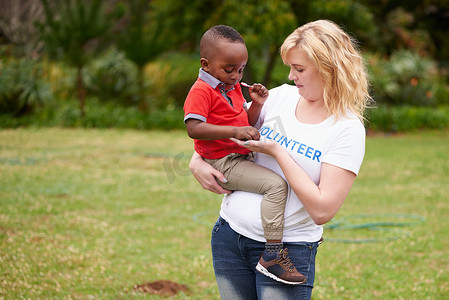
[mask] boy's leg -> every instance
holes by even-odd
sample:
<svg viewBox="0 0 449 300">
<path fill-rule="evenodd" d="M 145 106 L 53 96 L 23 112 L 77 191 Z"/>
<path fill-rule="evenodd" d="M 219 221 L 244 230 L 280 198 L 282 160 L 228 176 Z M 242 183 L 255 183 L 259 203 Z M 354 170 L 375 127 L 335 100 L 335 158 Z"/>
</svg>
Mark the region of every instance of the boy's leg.
<svg viewBox="0 0 449 300">
<path fill-rule="evenodd" d="M 288 186 L 285 180 L 281 176 L 270 170 L 251 161 L 248 156 L 236 154 L 232 154 L 221 159 L 212 161 L 206 160 L 224 175 L 228 183 L 217 182 L 224 188 L 231 190 L 239 190 L 263 194 L 261 209 L 261 215 L 264 234 L 267 241 L 266 248 L 261 257 L 256 269 L 260 272 L 278 281 L 290 284 L 299 284 L 303 283 L 308 279 L 303 274 L 299 273 L 291 262 L 289 257 L 288 250 L 283 248 L 282 237 L 283 237 L 285 204 L 288 192 Z"/>
<path fill-rule="evenodd" d="M 222 172 L 228 183 L 217 182 L 224 188 L 231 190 L 239 190 L 263 194 L 261 209 L 262 222 L 266 240 L 282 240 L 284 224 L 284 216 L 285 206 L 288 190 L 287 184 L 281 176 L 270 170 L 251 161 L 247 155 L 231 154 L 221 159 L 215 160 L 207 160 L 213 167 Z"/>
</svg>

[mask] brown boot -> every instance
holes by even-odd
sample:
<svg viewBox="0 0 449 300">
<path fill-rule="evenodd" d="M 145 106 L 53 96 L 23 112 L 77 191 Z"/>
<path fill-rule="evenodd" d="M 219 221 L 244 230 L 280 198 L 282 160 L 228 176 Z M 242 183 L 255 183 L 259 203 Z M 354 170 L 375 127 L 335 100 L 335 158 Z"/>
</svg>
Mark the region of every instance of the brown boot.
<svg viewBox="0 0 449 300">
<path fill-rule="evenodd" d="M 277 281 L 292 285 L 296 285 L 304 283 L 307 281 L 307 277 L 303 274 L 299 273 L 291 261 L 289 257 L 287 248 L 283 248 L 280 252 L 272 254 L 268 254 L 267 251 L 264 251 L 256 267 L 256 270 L 269 277 Z"/>
</svg>

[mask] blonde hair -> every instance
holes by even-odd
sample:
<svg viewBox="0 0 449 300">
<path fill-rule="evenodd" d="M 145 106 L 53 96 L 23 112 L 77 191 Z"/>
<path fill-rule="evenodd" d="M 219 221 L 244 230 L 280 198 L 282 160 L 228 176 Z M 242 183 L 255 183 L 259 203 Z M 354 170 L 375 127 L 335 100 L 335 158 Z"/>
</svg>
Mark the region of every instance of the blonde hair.
<svg viewBox="0 0 449 300">
<path fill-rule="evenodd" d="M 286 65 L 286 59 L 287 53 L 294 48 L 301 50 L 315 66 L 319 71 L 323 84 L 324 91 L 323 96 L 326 107 L 331 114 L 339 117 L 343 116 L 346 117 L 348 110 L 364 121 L 364 111 L 372 100 L 369 94 L 369 82 L 364 61 L 359 51 L 355 41 L 337 25 L 331 21 L 325 20 L 320 20 L 308 23 L 298 28 L 286 38 L 280 50 L 281 57 Z"/>
</svg>

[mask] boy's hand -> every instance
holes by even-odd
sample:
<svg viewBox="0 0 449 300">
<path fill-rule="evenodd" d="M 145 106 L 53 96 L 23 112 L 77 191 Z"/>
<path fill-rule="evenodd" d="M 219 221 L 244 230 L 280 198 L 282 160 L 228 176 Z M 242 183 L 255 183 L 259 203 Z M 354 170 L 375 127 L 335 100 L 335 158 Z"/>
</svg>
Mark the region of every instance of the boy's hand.
<svg viewBox="0 0 449 300">
<path fill-rule="evenodd" d="M 258 140 L 260 139 L 260 135 L 258 130 L 255 128 L 251 126 L 245 126 L 243 127 L 236 127 L 236 132 L 235 130 L 234 138 L 245 141 L 248 140 Z"/>
<path fill-rule="evenodd" d="M 267 98 L 268 96 L 268 89 L 264 86 L 262 84 L 256 83 L 249 88 L 249 92 L 251 99 L 259 104 L 263 104 Z"/>
</svg>

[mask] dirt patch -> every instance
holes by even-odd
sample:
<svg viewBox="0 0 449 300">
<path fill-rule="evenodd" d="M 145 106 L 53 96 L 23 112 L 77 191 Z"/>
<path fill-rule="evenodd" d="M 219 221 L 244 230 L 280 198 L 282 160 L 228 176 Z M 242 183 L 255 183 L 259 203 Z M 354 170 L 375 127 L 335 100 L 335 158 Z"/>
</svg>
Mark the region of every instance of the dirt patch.
<svg viewBox="0 0 449 300">
<path fill-rule="evenodd" d="M 134 291 L 150 294 L 166 296 L 173 296 L 180 292 L 187 292 L 189 291 L 186 285 L 179 284 L 168 280 L 158 280 L 158 281 L 142 283 L 143 284 L 135 285 L 133 288 Z"/>
</svg>

